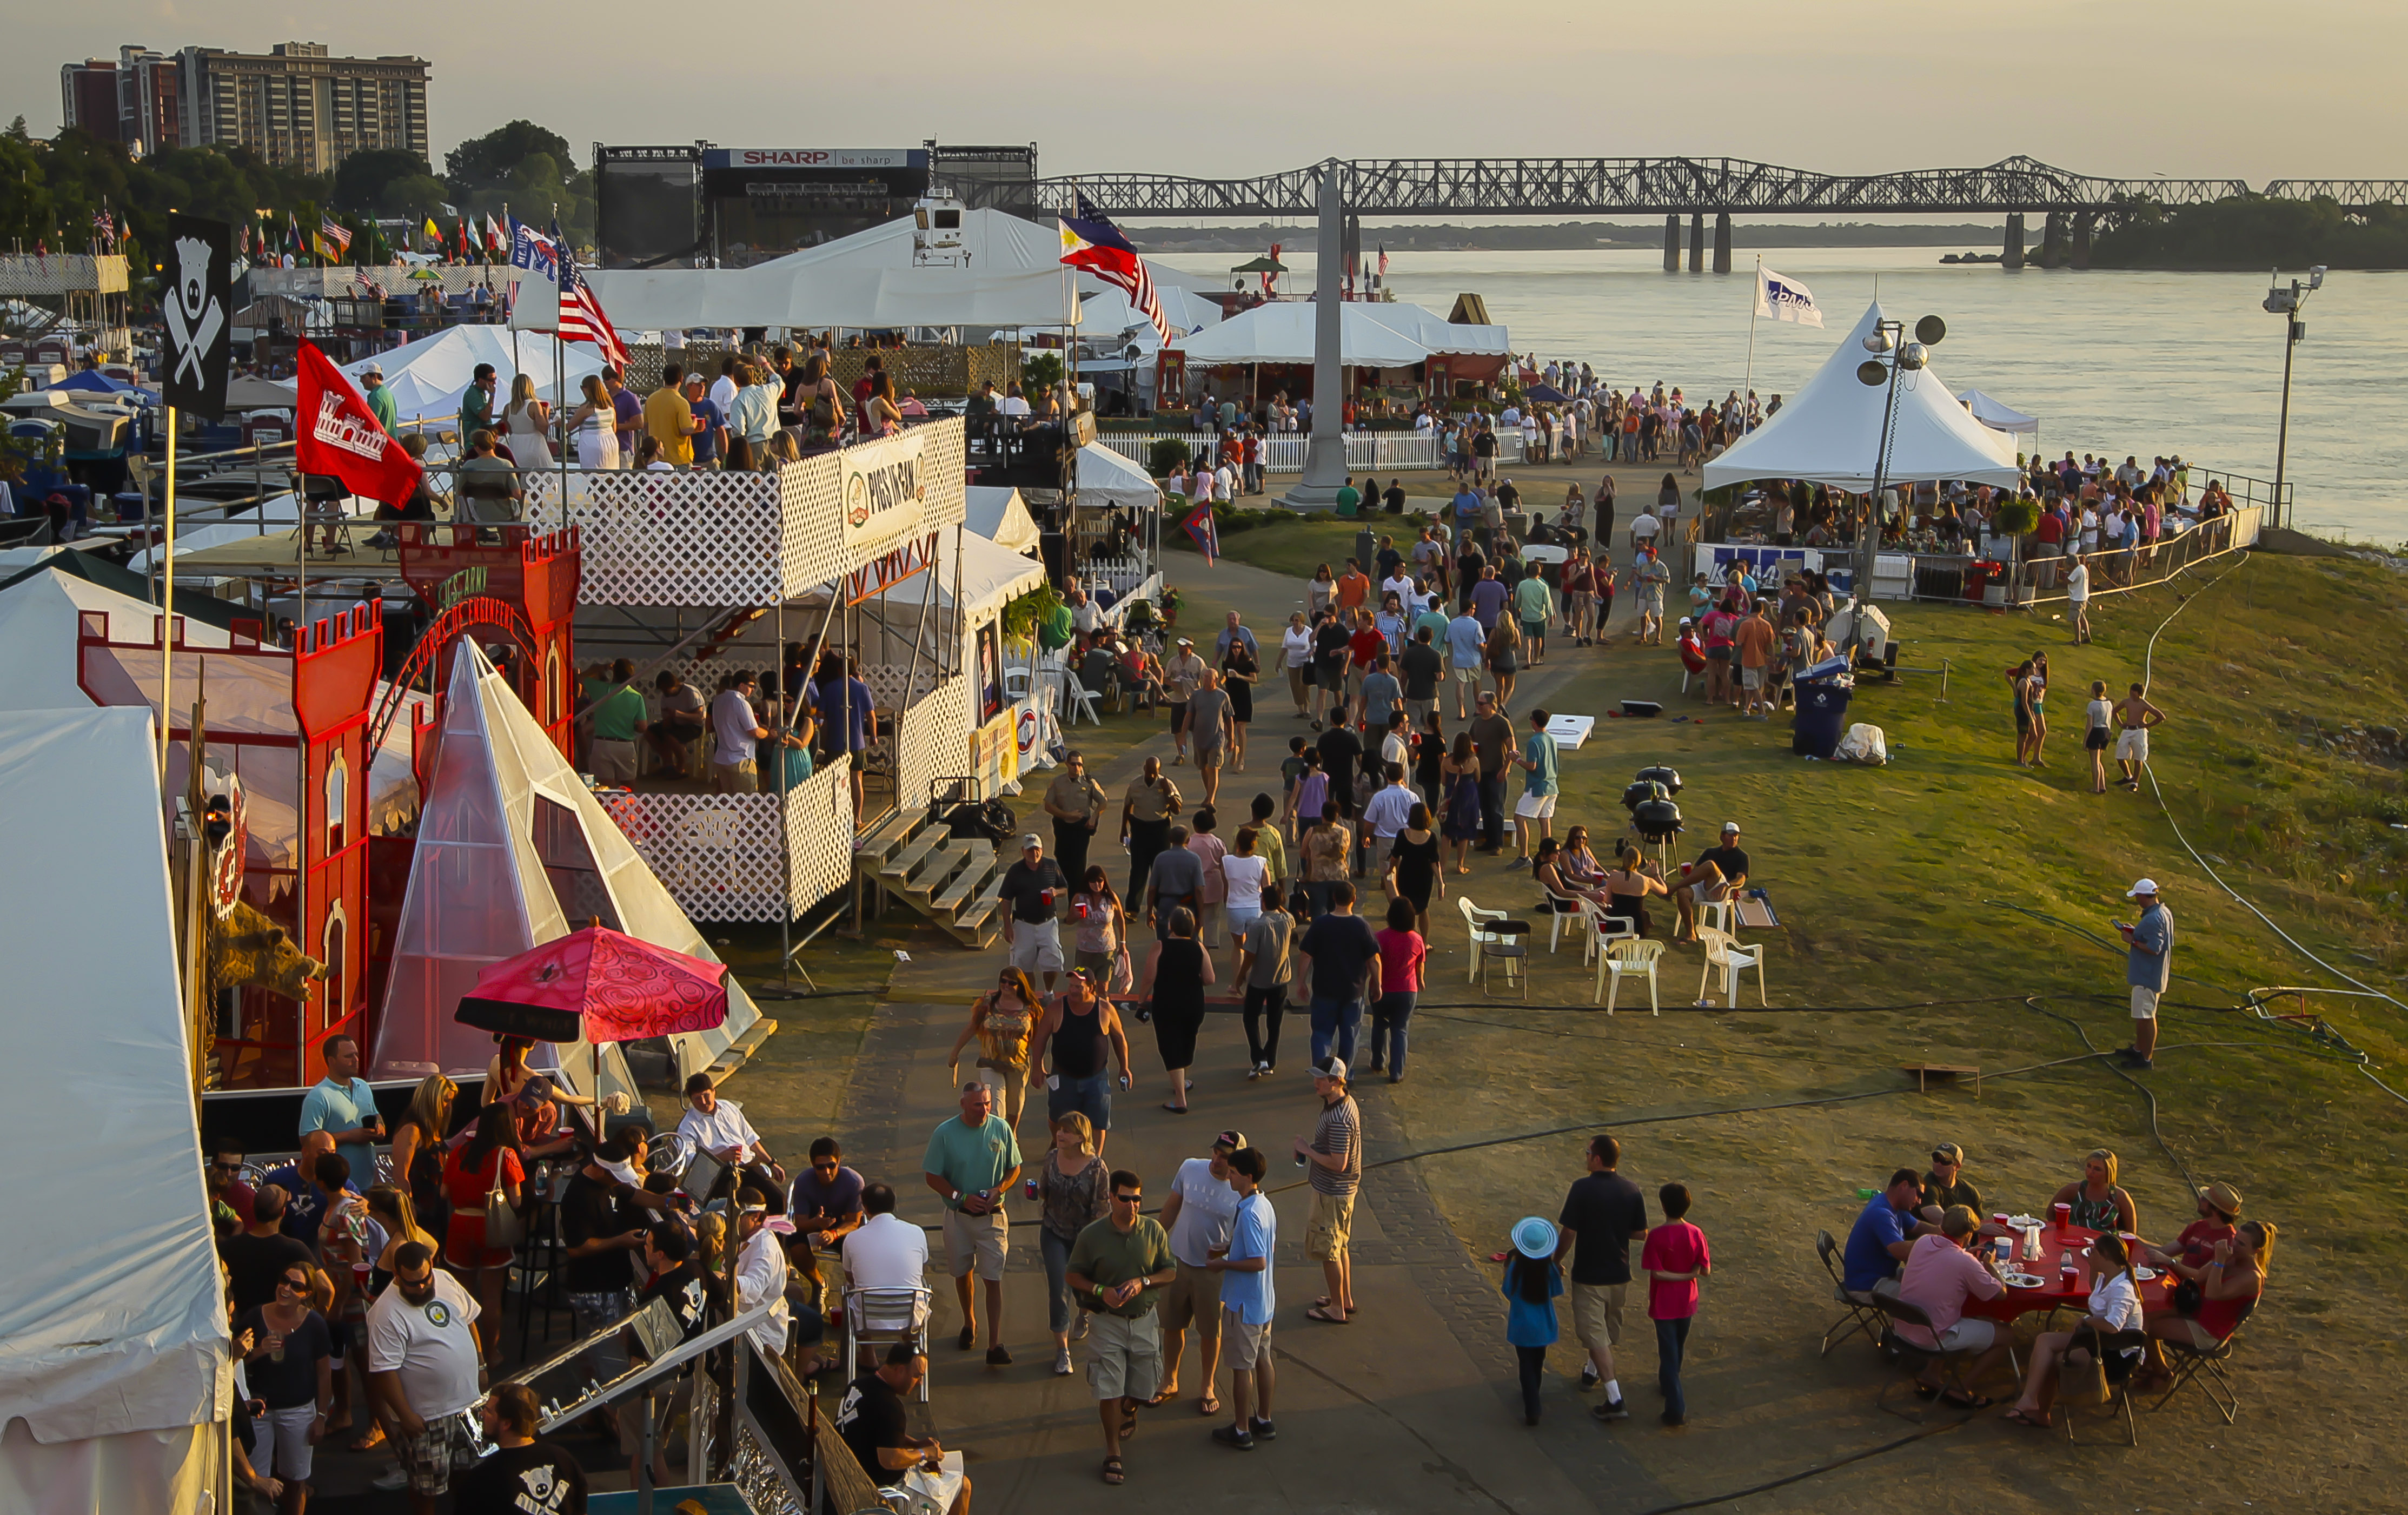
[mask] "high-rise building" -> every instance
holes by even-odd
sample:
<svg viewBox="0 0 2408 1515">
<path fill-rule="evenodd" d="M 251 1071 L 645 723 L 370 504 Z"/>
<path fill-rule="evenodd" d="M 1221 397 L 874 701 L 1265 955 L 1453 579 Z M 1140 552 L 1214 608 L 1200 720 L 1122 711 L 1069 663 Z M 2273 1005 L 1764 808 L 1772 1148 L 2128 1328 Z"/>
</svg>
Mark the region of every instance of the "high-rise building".
<svg viewBox="0 0 2408 1515">
<path fill-rule="evenodd" d="M 183 145 L 185 124 L 183 73 L 179 58 L 131 44 L 122 48 L 118 60 L 92 59 L 62 66 L 64 125 L 79 128 L 101 139 L 124 143 L 138 153 Z"/>
<path fill-rule="evenodd" d="M 182 53 L 186 141 L 248 147 L 271 163 L 323 173 L 355 152 L 397 148 L 427 158 L 430 146 L 427 98 L 430 66 L 423 58 L 394 56 L 362 59 L 332 57 L 323 44 L 293 42 L 276 45 L 268 54 L 247 54 L 214 49 L 186 48 Z"/>
</svg>

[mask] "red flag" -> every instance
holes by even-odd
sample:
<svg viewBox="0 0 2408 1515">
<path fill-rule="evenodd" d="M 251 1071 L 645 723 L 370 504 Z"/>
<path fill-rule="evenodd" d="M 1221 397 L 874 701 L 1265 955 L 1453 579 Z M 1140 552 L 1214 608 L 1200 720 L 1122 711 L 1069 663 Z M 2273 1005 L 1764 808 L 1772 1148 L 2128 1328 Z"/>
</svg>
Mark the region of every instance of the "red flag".
<svg viewBox="0 0 2408 1515">
<path fill-rule="evenodd" d="M 1216 562 L 1219 550 L 1216 526 L 1210 502 L 1204 502 L 1197 505 L 1182 523 L 1182 528 L 1196 542 L 1209 567 Z"/>
<path fill-rule="evenodd" d="M 382 427 L 351 381 L 312 343 L 304 339 L 299 345 L 296 463 L 303 471 L 336 477 L 355 494 L 398 507 L 409 500 L 424 476 L 423 467 Z"/>
</svg>

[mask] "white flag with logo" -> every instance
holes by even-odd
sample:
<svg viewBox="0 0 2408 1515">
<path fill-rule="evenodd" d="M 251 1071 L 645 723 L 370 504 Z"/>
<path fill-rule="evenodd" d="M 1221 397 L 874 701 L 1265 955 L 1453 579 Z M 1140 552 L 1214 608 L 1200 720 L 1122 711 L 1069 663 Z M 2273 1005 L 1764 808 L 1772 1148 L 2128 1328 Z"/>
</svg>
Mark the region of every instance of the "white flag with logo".
<svg viewBox="0 0 2408 1515">
<path fill-rule="evenodd" d="M 1755 314 L 1822 328 L 1824 324 L 1822 315 L 1810 290 L 1800 282 L 1759 266 Z"/>
</svg>

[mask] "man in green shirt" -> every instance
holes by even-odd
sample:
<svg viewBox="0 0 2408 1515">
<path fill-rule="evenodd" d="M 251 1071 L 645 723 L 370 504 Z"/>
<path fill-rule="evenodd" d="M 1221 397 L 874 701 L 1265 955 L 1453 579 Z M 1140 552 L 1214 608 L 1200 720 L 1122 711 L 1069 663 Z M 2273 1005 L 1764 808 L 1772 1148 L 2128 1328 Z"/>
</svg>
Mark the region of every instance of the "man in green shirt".
<svg viewBox="0 0 2408 1515">
<path fill-rule="evenodd" d="M 1335 497 L 1335 513 L 1340 517 L 1353 518 L 1358 515 L 1362 498 L 1350 474 Z"/>
<path fill-rule="evenodd" d="M 1521 622 L 1529 665 L 1534 666 L 1543 661 L 1547 625 L 1555 609 L 1555 595 L 1533 564 L 1512 591 L 1514 612 Z"/>
<path fill-rule="evenodd" d="M 967 1351 L 975 1345 L 977 1321 L 972 1271 L 984 1282 L 988 1315 L 988 1364 L 1008 1366 L 1012 1360 L 1002 1344 L 1002 1278 L 1009 1240 L 1009 1223 L 1004 1212 L 1006 1198 L 1020 1171 L 1022 1158 L 1011 1125 L 993 1114 L 991 1094 L 985 1083 L 971 1079 L 961 1086 L 959 1118 L 941 1122 L 933 1133 L 923 1162 L 927 1187 L 943 1197 L 947 1207 L 943 1232 L 949 1267 L 954 1280 L 964 1322 L 957 1348 Z"/>
<path fill-rule="evenodd" d="M 390 435 L 394 433 L 396 421 L 397 407 L 391 391 L 384 386 L 380 367 L 372 361 L 361 375 L 366 402 L 381 427 Z"/>
<path fill-rule="evenodd" d="M 1545 730 L 1551 715 L 1543 709 L 1533 709 L 1530 717 L 1531 731 L 1524 742 L 1522 752 L 1511 760 L 1525 771 L 1525 792 L 1515 808 L 1516 868 L 1524 866 L 1530 857 L 1532 833 L 1542 839 L 1549 835 L 1557 795 L 1559 749 L 1555 738 Z"/>
<path fill-rule="evenodd" d="M 1178 1277 L 1168 1234 L 1158 1222 L 1141 1214 L 1142 1185 L 1137 1173 L 1116 1169 L 1110 1175 L 1111 1205 L 1106 1218 L 1088 1224 L 1076 1238 L 1067 1262 L 1065 1279 L 1082 1308 L 1089 1312 L 1089 1376 L 1098 1405 L 1106 1449 L 1102 1476 L 1109 1484 L 1123 1481 L 1121 1442 L 1135 1430 L 1138 1406 L 1153 1397 L 1160 1378 L 1161 1341 L 1155 1308 L 1159 1292 Z"/>
<path fill-rule="evenodd" d="M 623 656 L 612 663 L 608 683 L 598 691 L 590 695 L 587 714 L 592 738 L 591 759 L 595 775 L 607 785 L 630 786 L 637 779 L 637 741 L 648 728 L 648 708 L 642 693 L 633 686 L 634 664 Z"/>
</svg>

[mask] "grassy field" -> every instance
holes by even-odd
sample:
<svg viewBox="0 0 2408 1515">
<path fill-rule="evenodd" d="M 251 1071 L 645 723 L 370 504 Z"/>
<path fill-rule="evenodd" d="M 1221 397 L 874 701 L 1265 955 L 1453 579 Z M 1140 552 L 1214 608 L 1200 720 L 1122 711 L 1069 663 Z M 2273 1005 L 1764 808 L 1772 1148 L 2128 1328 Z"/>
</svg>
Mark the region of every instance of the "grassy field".
<svg viewBox="0 0 2408 1515">
<path fill-rule="evenodd" d="M 2054 615 L 1899 606 L 1901 680 L 1858 687 L 1850 716 L 1885 729 L 1893 762 L 1876 770 L 1792 758 L 1785 720 L 1751 723 L 1684 699 L 1668 650 L 1563 650 L 1526 684 L 1552 709 L 1605 714 L 1626 697 L 1663 700 L 1669 719 L 1599 722 L 1593 741 L 1568 758 L 1557 827 L 1581 819 L 1610 842 L 1631 772 L 1663 762 L 1682 771 L 1688 854 L 1734 818 L 1783 925 L 1766 934 L 1770 1010 L 1696 1009 L 1696 948 L 1666 954 L 1663 1016 L 1594 1014 L 1576 949 L 1537 959 L 1528 1002 L 1466 985 L 1461 925 L 1449 900 L 1406 1084 L 1367 1094 L 1393 1106 L 1426 1177 L 1470 1253 L 1486 1257 L 1515 1216 L 1554 1213 L 1587 1129 L 1619 1127 L 1634 1180 L 1689 1182 L 1719 1262 L 1693 1357 L 1692 1404 L 1747 1420 L 1754 1457 L 1776 1471 L 1825 1454 L 1833 1415 L 1863 1409 L 1879 1377 L 1860 1343 L 1818 1363 L 1813 1347 L 1832 1309 L 1812 1243 L 1817 1228 L 1844 1235 L 1861 1190 L 1953 1139 L 1994 1207 L 2037 1207 L 2096 1145 L 2116 1149 L 2150 1236 L 2171 1235 L 2190 1215 L 2189 1183 L 2226 1179 L 2283 1230 L 2269 1292 L 2239 1356 L 2248 1409 L 2231 1429 L 2192 1407 L 2145 1421 L 2140 1452 L 2078 1459 L 1988 1420 L 1887 1457 L 1862 1479 L 1907 1496 L 1973 1476 L 1985 1502 L 2024 1509 L 2116 1500 L 2138 1508 L 2237 1508 L 2251 1492 L 2326 1509 L 2391 1505 L 2401 1471 L 2399 1333 L 2366 1325 L 2393 1320 L 2408 1248 L 2398 1188 L 2402 1107 L 2347 1057 L 2358 1048 L 2403 1093 L 2408 1032 L 2395 1004 L 2320 993 L 2306 1000 L 2327 1035 L 2241 1009 L 2253 987 L 2337 983 L 2229 896 L 2181 842 L 2326 962 L 2404 999 L 2408 794 L 2397 767 L 2348 756 L 2346 727 L 2408 727 L 2408 577 L 2366 561 L 2249 556 L 2157 589 L 2099 601 L 2096 642 L 2077 648 Z M 867 1003 L 807 1001 L 751 1071 L 769 1073 L 753 1110 L 773 1143 L 832 1112 Z M 2143 873 L 2161 880 L 2181 931 L 2157 1072 L 2128 1077 L 2085 1055 L 2129 1039 L 2115 922 L 2133 914 L 2122 892 Z M 2153 792 L 2091 794 L 2080 728 L 2091 679 L 2116 690 L 2145 673 L 2171 721 L 2156 734 Z M 2018 770 L 2003 669 L 2040 648 L 2055 665 L 2047 768 Z M 1352 546 L 1352 525 L 1317 522 L 1227 537 L 1229 557 L 1291 571 Z M 824 983 L 874 986 L 896 949 L 948 950 L 894 917 L 857 947 L 819 944 L 805 959 Z M 1528 878 L 1484 859 L 1448 886 L 1486 906 L 1528 907 Z M 1918 1093 L 1896 1065 L 1919 1060 L 1980 1066 L 1984 1085 Z M 1175 559 L 1195 626 L 1218 620 L 1211 571 Z M 1124 716 L 1081 745 L 1100 753 L 1158 731 Z M 1799 1508 L 1820 1498 L 1811 1482 L 1760 1503 Z M 1691 1456 L 1675 1437 L 1644 1444 L 1647 1460 Z M 1265 719 L 1254 741 L 1285 743 L 1289 722 Z"/>
</svg>

